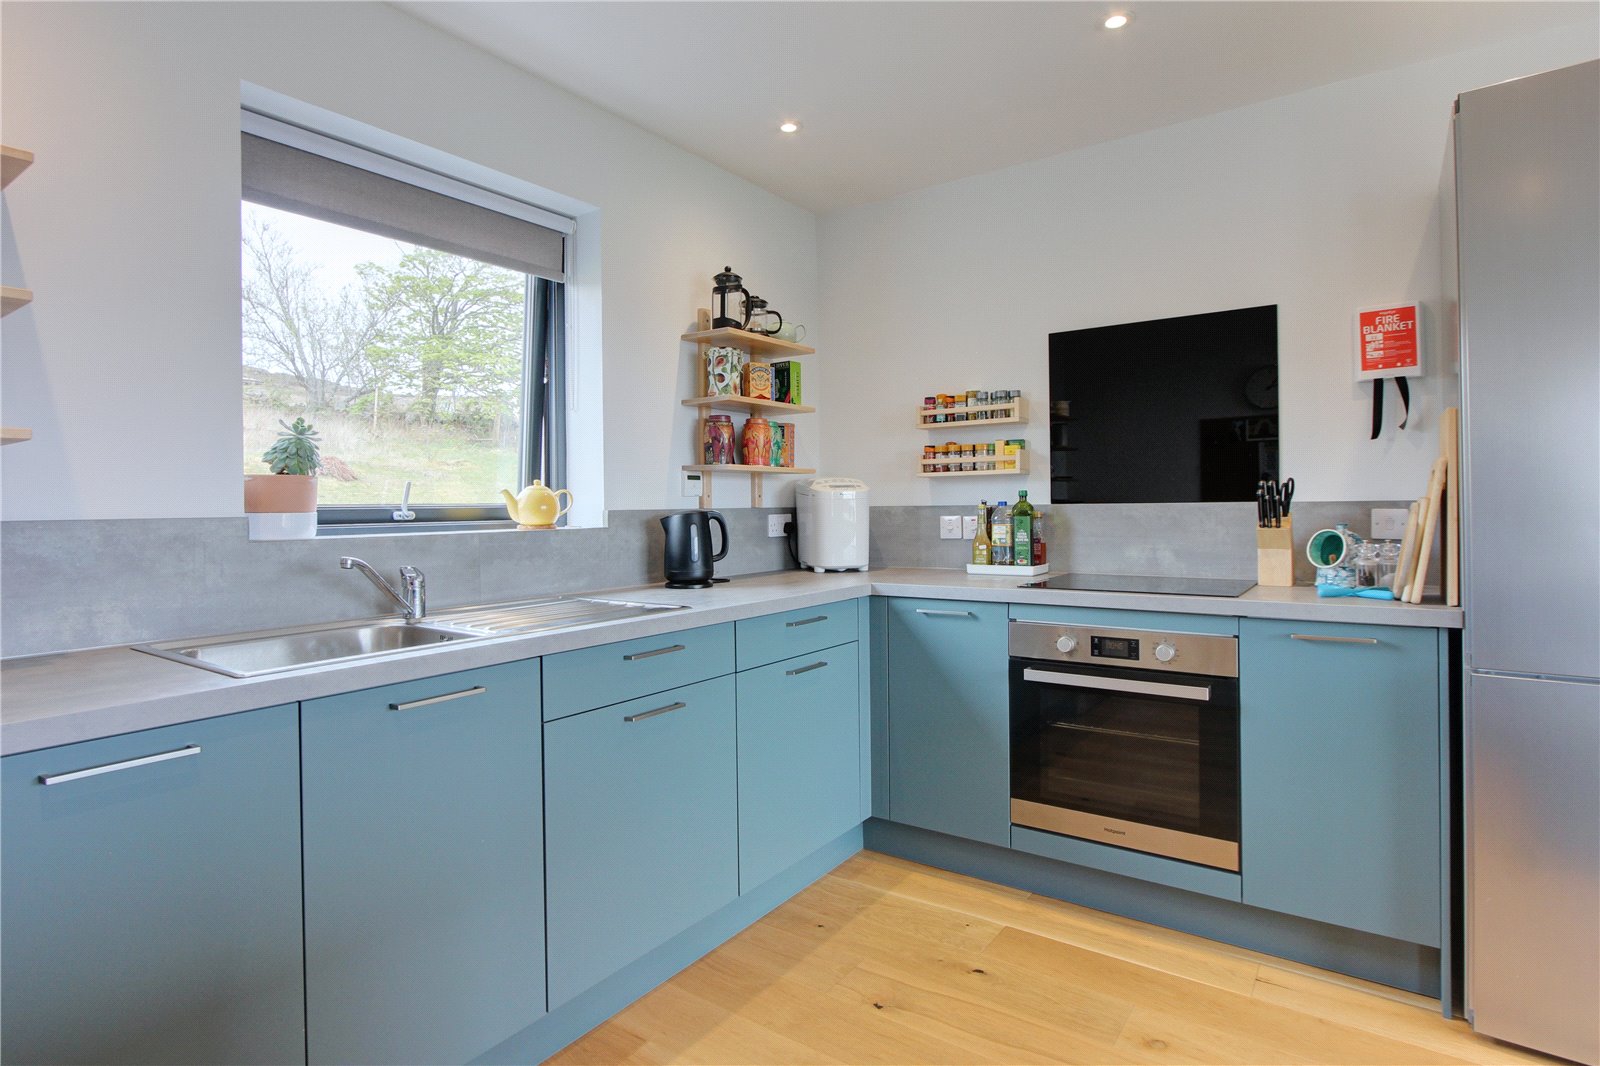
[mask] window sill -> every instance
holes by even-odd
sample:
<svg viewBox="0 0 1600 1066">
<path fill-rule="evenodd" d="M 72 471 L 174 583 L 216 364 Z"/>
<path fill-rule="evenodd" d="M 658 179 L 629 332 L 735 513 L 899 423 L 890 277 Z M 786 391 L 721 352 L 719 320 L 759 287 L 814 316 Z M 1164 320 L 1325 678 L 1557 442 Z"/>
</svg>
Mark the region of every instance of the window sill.
<svg viewBox="0 0 1600 1066">
<path fill-rule="evenodd" d="M 494 521 L 445 521 L 406 523 L 402 522 L 346 523 L 334 525 L 318 525 L 317 539 L 328 538 L 404 536 L 442 534 L 519 532 L 517 524 L 507 520 Z M 562 532 L 592 527 L 559 526 L 553 531 Z"/>
</svg>

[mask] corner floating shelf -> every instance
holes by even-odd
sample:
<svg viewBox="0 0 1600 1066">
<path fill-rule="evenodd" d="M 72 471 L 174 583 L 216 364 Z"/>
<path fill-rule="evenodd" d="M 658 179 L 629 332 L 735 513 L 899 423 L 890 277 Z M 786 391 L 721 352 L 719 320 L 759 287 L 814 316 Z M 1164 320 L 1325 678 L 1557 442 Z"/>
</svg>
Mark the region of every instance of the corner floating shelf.
<svg viewBox="0 0 1600 1066">
<path fill-rule="evenodd" d="M 926 459 L 920 461 L 921 465 L 918 476 L 931 478 L 956 477 L 1009 476 L 1024 475 L 1028 473 L 1028 459 L 1026 449 L 1013 455 L 954 460 L 961 462 L 993 462 L 997 464 L 996 469 L 948 471 L 932 471 L 927 467 L 943 464 L 947 465 L 953 460 L 939 459 Z M 998 464 L 1014 462 L 1014 466 L 1002 467 Z"/>
<path fill-rule="evenodd" d="M 968 429 L 1007 424 L 1025 424 L 1027 420 L 1026 400 L 1020 397 L 1015 401 L 1003 403 L 934 411 L 923 407 L 916 408 L 917 424 L 920 429 L 943 431 L 955 429 Z M 964 417 L 955 420 L 933 421 L 938 417 L 950 418 L 956 414 L 969 416 L 975 413 L 989 413 L 991 417 L 980 419 Z"/>
<path fill-rule="evenodd" d="M 771 355 L 802 356 L 815 354 L 816 349 L 763 334 L 731 327 L 724 328 L 686 333 L 681 336 L 682 341 L 708 346 L 726 346 L 744 349 L 752 355 Z"/>
<path fill-rule="evenodd" d="M 31 302 L 34 294 L 30 290 L 7 286 L 0 286 L 0 317 L 7 315 Z"/>
<path fill-rule="evenodd" d="M 6 187 L 19 175 L 31 165 L 34 160 L 34 154 L 27 150 L 4 145 L 0 145 L 0 188 Z"/>
<path fill-rule="evenodd" d="M 19 427 L 0 427 L 0 446 L 29 441 L 34 437 L 31 429 Z"/>
<path fill-rule="evenodd" d="M 753 414 L 760 413 L 783 414 L 804 414 L 815 413 L 816 407 L 800 404 L 794 404 L 772 400 L 739 396 L 720 395 L 699 397 L 680 401 L 685 406 L 696 408 L 727 408 L 744 410 Z"/>
<path fill-rule="evenodd" d="M 725 327 L 682 334 L 681 341 L 696 344 L 703 362 L 707 348 L 722 346 L 740 348 L 753 357 L 791 357 L 815 354 L 816 349 L 767 335 L 739 329 Z M 742 410 L 751 415 L 812 414 L 817 409 L 811 406 L 743 396 L 716 395 L 695 397 L 681 401 L 682 405 L 698 410 L 698 420 L 695 449 L 699 453 L 708 414 L 715 409 Z M 814 475 L 817 470 L 810 468 L 729 464 L 691 464 L 682 467 L 683 472 L 701 474 L 700 508 L 709 509 L 713 506 L 712 475 L 719 473 L 743 473 L 750 475 L 750 507 L 764 506 L 763 479 L 766 475 Z"/>
</svg>

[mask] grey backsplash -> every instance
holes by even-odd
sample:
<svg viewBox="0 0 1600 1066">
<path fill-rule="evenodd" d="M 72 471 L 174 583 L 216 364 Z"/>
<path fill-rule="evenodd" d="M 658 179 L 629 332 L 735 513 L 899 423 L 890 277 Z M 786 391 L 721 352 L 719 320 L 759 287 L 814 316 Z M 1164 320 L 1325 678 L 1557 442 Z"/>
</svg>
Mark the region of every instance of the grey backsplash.
<svg viewBox="0 0 1600 1066">
<path fill-rule="evenodd" d="M 1084 504 L 1043 506 L 1048 563 L 1053 572 L 1254 578 L 1256 574 L 1255 503 L 1127 504 Z M 945 506 L 872 507 L 869 561 L 872 567 L 961 567 L 968 561 L 971 541 L 939 539 L 939 515 L 976 513 L 976 509 Z M 1315 572 L 1305 555 L 1305 544 L 1316 531 L 1346 522 L 1355 534 L 1368 537 L 1372 507 L 1409 507 L 1409 502 L 1296 502 L 1293 507 L 1296 583 L 1310 585 Z M 1429 573 L 1437 572 L 1437 550 Z"/>
<path fill-rule="evenodd" d="M 0 656 L 9 657 L 134 642 L 290 626 L 395 613 L 395 607 L 360 574 L 339 570 L 339 556 L 362 557 L 393 580 L 400 565 L 414 565 L 426 573 L 429 610 L 475 603 L 663 582 L 661 511 L 612 511 L 607 528 L 540 532 L 499 531 L 336 537 L 294 541 L 250 542 L 244 519 L 135 520 L 4 522 L 0 527 Z M 738 509 L 723 512 L 730 526 L 730 555 L 716 567 L 719 575 L 740 575 L 791 567 L 785 540 L 766 537 L 766 515 L 789 513 L 781 509 Z"/>
<path fill-rule="evenodd" d="M 426 573 L 430 608 L 661 582 L 662 533 L 658 511 L 613 511 L 607 528 L 542 533 L 509 531 L 326 538 L 307 541 L 251 542 L 243 519 L 129 520 L 0 523 L 0 656 L 9 657 L 133 642 L 260 629 L 388 614 L 392 605 L 360 575 L 338 570 L 338 557 L 356 554 L 387 574 L 412 564 Z M 1254 577 L 1254 504 L 1090 505 L 1045 508 L 1051 569 L 1099 573 Z M 938 539 L 938 515 L 965 511 L 947 507 L 872 507 L 870 566 L 960 568 L 968 559 L 969 541 Z M 784 539 L 766 537 L 767 516 L 782 509 L 730 509 L 730 556 L 716 567 L 720 575 L 735 576 L 791 567 Z M 1405 504 L 1303 502 L 1294 511 L 1297 581 L 1309 585 L 1314 575 L 1302 548 L 1312 532 L 1343 521 L 1365 536 L 1371 507 Z"/>
</svg>

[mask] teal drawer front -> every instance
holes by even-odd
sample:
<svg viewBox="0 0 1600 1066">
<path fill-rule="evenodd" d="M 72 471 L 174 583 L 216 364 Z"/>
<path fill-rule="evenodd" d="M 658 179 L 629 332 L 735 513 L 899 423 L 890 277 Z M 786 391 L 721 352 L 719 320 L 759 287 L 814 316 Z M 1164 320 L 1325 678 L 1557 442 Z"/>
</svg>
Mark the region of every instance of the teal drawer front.
<svg viewBox="0 0 1600 1066">
<path fill-rule="evenodd" d="M 738 835 L 734 679 L 728 676 L 545 724 L 546 845 L 549 1003 L 553 1010 L 738 897 Z"/>
<path fill-rule="evenodd" d="M 1045 622 L 1057 624 L 1233 636 L 1239 632 L 1239 618 L 1230 616 L 1090 608 L 1039 606 L 1027 604 L 1013 604 L 1009 610 L 1012 620 Z"/>
<path fill-rule="evenodd" d="M 302 710 L 305 935 L 309 1062 L 331 1064 L 469 1061 L 534 1021 L 544 1013 L 543 926 L 540 763 L 539 662 L 527 660 L 307 701 Z"/>
<path fill-rule="evenodd" d="M 1245 620 L 1241 636 L 1241 834 L 1244 903 L 1427 946 L 1441 944 L 1439 674 L 1437 631 L 1421 628 Z"/>
<path fill-rule="evenodd" d="M 725 624 L 618 642 L 544 657 L 544 718 L 549 721 L 731 673 L 734 669 L 734 624 Z"/>
<path fill-rule="evenodd" d="M 743 671 L 807 653 L 858 640 L 858 607 L 854 599 L 736 622 L 737 669 Z"/>
<path fill-rule="evenodd" d="M 737 675 L 740 891 L 746 894 L 861 823 L 861 709 L 857 643 L 852 642 L 747 671 Z"/>
<path fill-rule="evenodd" d="M 10 756 L 0 762 L 3 785 L 0 874 L 4 1024 L 0 1029 L 0 1058 L 9 1063 L 304 1063 L 303 964 L 301 942 L 299 748 L 297 707 L 288 705 Z"/>
</svg>

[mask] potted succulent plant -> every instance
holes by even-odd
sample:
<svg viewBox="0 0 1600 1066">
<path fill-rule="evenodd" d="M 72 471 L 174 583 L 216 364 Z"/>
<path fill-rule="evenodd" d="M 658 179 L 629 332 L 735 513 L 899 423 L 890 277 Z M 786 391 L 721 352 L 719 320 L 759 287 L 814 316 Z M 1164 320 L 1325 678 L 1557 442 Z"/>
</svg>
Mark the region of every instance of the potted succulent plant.
<svg viewBox="0 0 1600 1066">
<path fill-rule="evenodd" d="M 303 539 L 315 536 L 317 496 L 316 472 L 322 466 L 316 430 L 301 417 L 291 425 L 280 420 L 284 432 L 261 457 L 272 473 L 261 475 L 247 475 L 245 482 L 245 510 L 249 518 L 251 539 Z"/>
</svg>

